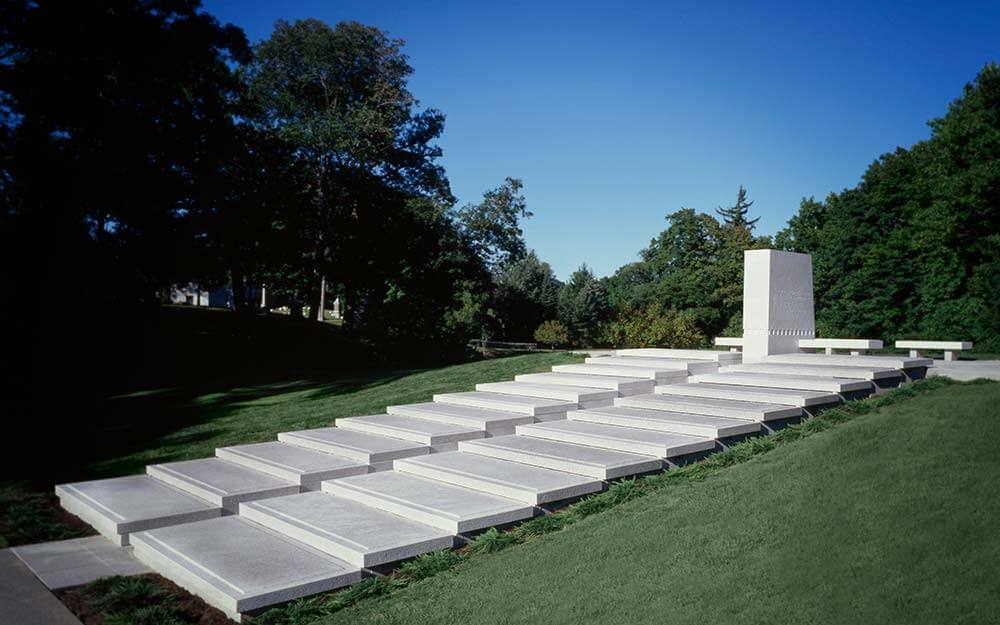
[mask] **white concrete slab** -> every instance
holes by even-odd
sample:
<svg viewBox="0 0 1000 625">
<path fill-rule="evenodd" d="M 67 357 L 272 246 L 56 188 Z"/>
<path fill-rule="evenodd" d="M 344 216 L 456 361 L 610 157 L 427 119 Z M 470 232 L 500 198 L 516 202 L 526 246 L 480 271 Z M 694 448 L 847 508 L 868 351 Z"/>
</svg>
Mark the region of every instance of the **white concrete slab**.
<svg viewBox="0 0 1000 625">
<path fill-rule="evenodd" d="M 974 343 L 967 341 L 938 341 L 916 340 L 900 340 L 895 342 L 895 347 L 901 349 L 912 349 L 963 351 L 971 350 Z"/>
<path fill-rule="evenodd" d="M 221 506 L 212 504 L 144 475 L 124 477 L 56 485 L 55 493 L 64 509 L 79 517 L 117 545 L 124 546 L 129 544 L 129 536 L 132 532 L 219 517 L 222 513 Z"/>
<path fill-rule="evenodd" d="M 316 593 L 328 591 L 360 581 L 362 575 L 359 568 L 237 516 L 230 516 L 217 519 L 141 532 L 132 536 L 136 557 L 163 576 L 198 596 L 236 620 L 240 620 L 240 613 L 266 607 Z"/>
<path fill-rule="evenodd" d="M 567 418 L 572 421 L 581 421 L 641 429 L 648 429 L 717 439 L 756 433 L 761 430 L 760 422 L 704 415 L 625 407 L 611 407 L 567 412 Z"/>
<path fill-rule="evenodd" d="M 762 362 L 758 363 L 734 365 L 721 368 L 718 373 L 735 372 L 765 373 L 799 375 L 806 375 L 875 380 L 884 380 L 902 377 L 902 373 L 899 369 L 884 367 L 877 367 L 829 365 L 812 365 Z"/>
<path fill-rule="evenodd" d="M 798 342 L 798 347 L 804 349 L 839 349 L 862 350 L 881 349 L 883 346 L 883 341 L 875 339 L 848 339 L 826 338 L 813 338 L 811 339 L 800 339 Z"/>
<path fill-rule="evenodd" d="M 857 356 L 843 355 L 833 355 L 806 353 L 785 353 L 766 356 L 762 361 L 769 363 L 785 363 L 810 365 L 865 366 L 884 367 L 898 369 L 905 369 L 934 366 L 934 360 L 927 358 L 913 358 L 898 356 L 877 356 L 861 355 Z"/>
<path fill-rule="evenodd" d="M 455 405 L 467 406 L 518 413 L 538 417 L 548 415 L 561 418 L 567 410 L 579 407 L 577 403 L 543 398 L 518 396 L 476 391 L 455 393 L 437 394 L 433 396 L 434 402 Z"/>
<path fill-rule="evenodd" d="M 500 382 L 476 384 L 477 391 L 529 397 L 538 397 L 582 404 L 586 403 L 604 401 L 610 403 L 614 398 L 619 396 L 618 391 L 599 388 L 592 388 L 573 386 L 519 382 Z"/>
<path fill-rule="evenodd" d="M 339 428 L 373 435 L 391 437 L 431 446 L 437 446 L 460 441 L 484 437 L 487 433 L 484 429 L 398 415 L 382 414 L 338 419 L 336 424 Z"/>
<path fill-rule="evenodd" d="M 407 559 L 431 551 L 453 547 L 453 535 L 445 530 L 407 520 L 402 517 L 326 493 L 310 492 L 301 494 L 243 503 L 239 515 L 358 567 L 368 568 Z"/>
<path fill-rule="evenodd" d="M 658 457 L 641 455 L 526 436 L 504 436 L 459 443 L 459 450 L 465 453 L 475 454 L 606 480 L 658 470 L 662 467 L 662 462 Z"/>
<path fill-rule="evenodd" d="M 686 368 L 680 369 L 665 369 L 653 367 L 625 367 L 614 365 L 592 364 L 570 364 L 552 366 L 552 371 L 560 374 L 565 373 L 572 374 L 635 378 L 644 378 L 652 380 L 657 384 L 674 383 L 685 381 L 689 374 Z"/>
<path fill-rule="evenodd" d="M 298 483 L 278 478 L 235 464 L 216 458 L 207 458 L 194 460 L 152 465 L 147 465 L 147 475 L 232 512 L 236 512 L 239 502 L 269 497 L 298 493 L 301 489 Z"/>
<path fill-rule="evenodd" d="M 514 381 L 536 384 L 597 388 L 607 389 L 615 391 L 621 396 L 651 393 L 655 383 L 654 379 L 639 377 L 628 377 L 550 372 L 517 375 Z"/>
<path fill-rule="evenodd" d="M 323 491 L 341 497 L 456 534 L 464 533 L 530 518 L 534 513 L 533 506 L 510 499 L 394 471 L 387 471 L 323 482 Z"/>
<path fill-rule="evenodd" d="M 744 250 L 742 327 L 743 325 L 743 362 L 759 362 L 768 355 L 797 351 L 799 339 L 815 338 L 815 321 L 811 255 L 768 249 Z"/>
<path fill-rule="evenodd" d="M 615 399 L 615 406 L 629 407 L 707 415 L 729 418 L 763 421 L 777 420 L 798 417 L 804 413 L 800 407 L 785 405 L 714 398 L 661 394 L 655 394 Z"/>
<path fill-rule="evenodd" d="M 500 459 L 456 451 L 394 461 L 394 469 L 398 471 L 519 501 L 533 505 L 542 505 L 600 491 L 602 487 L 602 480 Z"/>
<path fill-rule="evenodd" d="M 655 394 L 665 394 L 739 400 L 804 407 L 829 404 L 840 402 L 841 398 L 837 394 L 824 392 L 787 389 L 742 386 L 725 384 L 686 383 L 680 384 L 658 386 L 655 390 Z"/>
<path fill-rule="evenodd" d="M 387 407 L 388 413 L 481 429 L 494 436 L 512 434 L 516 425 L 535 421 L 532 416 L 503 411 L 465 406 L 428 402 L 424 403 L 392 406 Z"/>
<path fill-rule="evenodd" d="M 398 439 L 372 435 L 334 427 L 328 427 L 299 431 L 278 433 L 278 441 L 323 452 L 344 456 L 353 460 L 369 464 L 388 462 L 398 458 L 429 453 L 431 449 L 426 445 Z"/>
<path fill-rule="evenodd" d="M 825 376 L 818 376 L 766 373 L 740 372 L 729 372 L 692 376 L 688 382 L 697 383 L 712 383 L 756 387 L 784 388 L 789 389 L 817 391 L 832 393 L 844 393 L 870 391 L 874 389 L 872 381 L 861 379 L 837 378 Z"/>
<path fill-rule="evenodd" d="M 586 364 L 606 366 L 615 366 L 629 368 L 676 370 L 686 371 L 691 374 L 716 372 L 720 363 L 716 361 L 689 359 L 675 359 L 616 355 L 608 357 L 592 357 L 584 359 Z M 627 369 L 622 375 L 632 375 Z"/>
<path fill-rule="evenodd" d="M 722 363 L 740 362 L 742 358 L 741 354 L 723 351 L 713 350 L 685 349 L 657 348 L 630 348 L 614 350 L 615 355 L 619 356 L 653 358 L 704 360 Z"/>
<path fill-rule="evenodd" d="M 672 433 L 566 420 L 517 426 L 517 434 L 553 440 L 664 458 L 671 458 L 714 449 L 717 443 L 712 439 Z"/>
<path fill-rule="evenodd" d="M 267 442 L 253 444 L 220 448 L 216 448 L 216 457 L 277 478 L 294 482 L 307 489 L 316 490 L 323 480 L 367 473 L 370 469 L 369 464 L 341 456 L 330 454 L 280 442 Z"/>
<path fill-rule="evenodd" d="M 10 549 L 48 589 L 52 590 L 82 585 L 103 577 L 139 575 L 150 572 L 149 568 L 133 557 L 128 549 L 124 549 L 101 536 L 89 536 L 81 538 L 40 543 L 15 547 Z"/>
</svg>

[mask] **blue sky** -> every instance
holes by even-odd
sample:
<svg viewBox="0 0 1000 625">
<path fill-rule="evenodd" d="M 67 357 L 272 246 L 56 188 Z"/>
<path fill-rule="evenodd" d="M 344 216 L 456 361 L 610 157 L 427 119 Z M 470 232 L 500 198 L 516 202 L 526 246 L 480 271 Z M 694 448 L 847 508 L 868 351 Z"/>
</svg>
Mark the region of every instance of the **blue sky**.
<svg viewBox="0 0 1000 625">
<path fill-rule="evenodd" d="M 268 36 L 276 19 L 359 20 L 406 40 L 405 50 L 415 71 L 409 86 L 424 107 L 440 108 L 447 116 L 443 162 L 460 203 L 474 201 L 509 175 L 523 179 L 529 206 L 536 216 L 524 225 L 526 241 L 563 279 L 583 262 L 603 276 L 632 260 L 665 225 L 664 215 L 684 206 L 706 211 L 732 203 L 740 183 L 748 187 L 760 233 L 776 233 L 796 211 L 802 197 L 822 196 L 855 185 L 867 165 L 879 155 L 928 137 L 927 120 L 939 116 L 987 61 L 1000 61 L 1000 2 L 789 2 L 785 3 L 609 2 L 525 3 L 209 0 L 205 10 L 244 29 L 253 43 Z"/>
</svg>

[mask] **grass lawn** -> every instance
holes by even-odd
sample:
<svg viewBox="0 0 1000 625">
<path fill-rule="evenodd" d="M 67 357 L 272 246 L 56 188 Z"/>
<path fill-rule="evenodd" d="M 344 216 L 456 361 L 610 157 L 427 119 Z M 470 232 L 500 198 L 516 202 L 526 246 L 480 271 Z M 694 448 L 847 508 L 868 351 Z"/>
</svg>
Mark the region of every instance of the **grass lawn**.
<svg viewBox="0 0 1000 625">
<path fill-rule="evenodd" d="M 1000 459 L 995 446 L 1000 437 L 1000 383 L 945 385 L 787 444 L 706 477 L 668 482 L 648 495 L 494 554 L 478 555 L 449 570 L 381 598 L 366 600 L 314 622 L 330 625 L 342 623 L 616 623 L 979 623 L 1000 621 L 1000 496 Z"/>
</svg>

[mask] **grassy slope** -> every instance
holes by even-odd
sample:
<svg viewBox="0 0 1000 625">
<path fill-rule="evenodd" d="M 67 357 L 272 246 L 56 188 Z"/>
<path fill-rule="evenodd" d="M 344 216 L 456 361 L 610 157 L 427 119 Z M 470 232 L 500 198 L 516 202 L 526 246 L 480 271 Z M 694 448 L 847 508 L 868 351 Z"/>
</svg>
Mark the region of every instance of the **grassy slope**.
<svg viewBox="0 0 1000 625">
<path fill-rule="evenodd" d="M 701 481 L 683 481 L 551 534 L 493 555 L 474 558 L 454 570 L 413 585 L 381 600 L 366 601 L 326 618 L 323 623 L 614 623 L 778 623 L 965 623 L 995 621 L 1000 613 L 1000 540 L 998 536 L 1000 465 L 995 446 L 1000 434 L 1000 384 L 947 386 L 787 445 Z"/>
<path fill-rule="evenodd" d="M 116 428 L 117 439 L 125 443 L 142 442 L 139 448 L 125 450 L 93 465 L 94 475 L 114 475 L 141 471 L 146 463 L 179 460 L 213 455 L 215 447 L 275 439 L 277 432 L 330 425 L 338 418 L 384 412 L 386 405 L 430 401 L 434 393 L 473 390 L 476 383 L 509 380 L 517 374 L 548 370 L 555 364 L 580 361 L 579 357 L 562 352 L 539 352 L 485 360 L 432 369 L 375 372 L 358 377 L 300 381 L 232 388 L 226 391 L 200 395 L 182 403 L 167 403 L 175 418 L 181 423 L 152 438 L 144 434 L 144 428 L 163 426 L 140 416 L 163 412 L 164 403 L 158 395 L 137 394 L 116 399 L 116 412 L 130 416 Z"/>
</svg>

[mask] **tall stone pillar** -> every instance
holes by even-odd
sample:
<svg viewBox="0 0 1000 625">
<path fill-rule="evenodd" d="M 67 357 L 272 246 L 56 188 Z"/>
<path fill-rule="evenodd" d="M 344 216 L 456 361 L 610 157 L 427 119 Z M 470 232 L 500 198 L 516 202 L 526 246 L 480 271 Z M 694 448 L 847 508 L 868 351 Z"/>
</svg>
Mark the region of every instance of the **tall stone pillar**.
<svg viewBox="0 0 1000 625">
<path fill-rule="evenodd" d="M 815 337 L 815 328 L 811 255 L 764 249 L 744 251 L 743 326 L 744 330 L 743 363 L 759 362 L 768 354 L 798 352 L 798 339 Z"/>
</svg>

